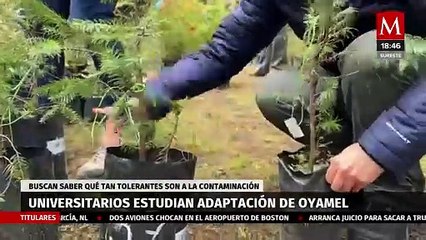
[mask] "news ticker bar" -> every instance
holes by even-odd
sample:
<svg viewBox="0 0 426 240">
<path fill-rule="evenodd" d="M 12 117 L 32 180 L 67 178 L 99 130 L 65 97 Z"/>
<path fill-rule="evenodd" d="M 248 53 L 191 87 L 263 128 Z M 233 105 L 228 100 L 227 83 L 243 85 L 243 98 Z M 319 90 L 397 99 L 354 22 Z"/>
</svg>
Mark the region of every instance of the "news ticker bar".
<svg viewBox="0 0 426 240">
<path fill-rule="evenodd" d="M 350 194 L 308 192 L 302 193 L 264 192 L 260 193 L 226 192 L 222 193 L 214 192 L 189 193 L 185 192 L 162 193 L 114 192 L 105 193 L 91 192 L 86 193 L 78 192 L 55 193 L 21 192 L 21 211 L 73 211 L 77 210 L 86 212 L 115 210 L 132 212 L 151 211 L 162 213 L 179 209 L 181 213 L 218 212 L 257 212 L 261 213 L 295 211 L 351 211 L 355 212 L 372 211 L 379 211 L 389 209 L 393 212 L 417 212 L 422 209 L 426 209 L 426 193 L 399 193 L 377 192 Z M 405 204 L 400 204 L 402 199 Z"/>
<path fill-rule="evenodd" d="M 426 213 L 308 213 L 304 212 L 283 213 L 230 213 L 213 213 L 191 214 L 170 213 L 168 214 L 148 214 L 132 212 L 126 213 L 103 212 L 95 213 L 83 213 L 35 212 L 0 212 L 0 224 L 56 224 L 65 223 L 88 223 L 92 224 L 99 223 L 232 223 L 268 223 L 272 224 L 283 223 L 426 223 Z"/>
</svg>

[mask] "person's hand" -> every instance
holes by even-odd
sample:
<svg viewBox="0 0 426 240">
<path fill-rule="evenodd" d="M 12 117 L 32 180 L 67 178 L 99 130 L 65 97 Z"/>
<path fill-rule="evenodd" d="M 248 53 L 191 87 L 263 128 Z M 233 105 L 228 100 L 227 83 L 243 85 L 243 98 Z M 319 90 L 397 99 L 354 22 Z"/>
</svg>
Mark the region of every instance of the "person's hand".
<svg viewBox="0 0 426 240">
<path fill-rule="evenodd" d="M 159 80 L 150 80 L 146 82 L 146 88 L 145 86 L 144 96 L 146 104 L 146 108 L 149 119 L 154 120 L 158 120 L 165 117 L 172 109 L 172 102 L 170 98 L 166 93 L 164 89 L 161 85 L 162 84 Z"/>
<path fill-rule="evenodd" d="M 166 93 L 159 80 L 148 80 L 146 83 L 144 92 L 143 93 L 144 97 L 144 101 L 147 117 L 150 120 L 159 120 L 165 117 L 172 109 L 172 102 L 170 98 Z M 106 115 L 109 118 L 117 118 L 116 113 L 117 108 L 111 107 L 107 107 L 103 108 L 97 108 L 93 109 L 94 113 Z M 139 107 L 139 100 L 135 97 L 130 99 L 128 103 L 134 107 Z"/>
<path fill-rule="evenodd" d="M 379 165 L 366 153 L 364 151 L 358 143 L 355 143 L 346 148 L 339 154 L 333 157 L 330 161 L 330 165 L 326 174 L 326 181 L 330 184 L 333 191 L 340 192 L 358 192 L 373 182 L 384 172 L 383 168 Z"/>
<path fill-rule="evenodd" d="M 103 148 L 112 147 L 117 147 L 122 145 L 121 136 L 121 122 L 116 119 L 114 119 L 113 115 L 113 111 L 114 111 L 113 107 L 107 107 L 103 108 L 95 108 L 91 110 L 96 114 L 101 114 L 106 116 L 105 128 L 105 132 L 103 134 L 101 138 L 101 143 Z"/>
</svg>

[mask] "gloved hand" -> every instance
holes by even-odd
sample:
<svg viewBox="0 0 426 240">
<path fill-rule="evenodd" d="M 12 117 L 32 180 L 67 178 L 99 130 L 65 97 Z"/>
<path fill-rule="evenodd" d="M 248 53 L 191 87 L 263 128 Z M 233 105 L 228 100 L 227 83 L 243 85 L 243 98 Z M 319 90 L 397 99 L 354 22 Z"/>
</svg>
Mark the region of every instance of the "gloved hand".
<svg viewBox="0 0 426 240">
<path fill-rule="evenodd" d="M 172 109 L 172 101 L 159 80 L 155 79 L 146 82 L 145 92 L 144 90 L 145 103 L 147 104 L 146 109 L 148 114 L 148 118 L 152 120 L 159 120 L 165 117 Z"/>
</svg>

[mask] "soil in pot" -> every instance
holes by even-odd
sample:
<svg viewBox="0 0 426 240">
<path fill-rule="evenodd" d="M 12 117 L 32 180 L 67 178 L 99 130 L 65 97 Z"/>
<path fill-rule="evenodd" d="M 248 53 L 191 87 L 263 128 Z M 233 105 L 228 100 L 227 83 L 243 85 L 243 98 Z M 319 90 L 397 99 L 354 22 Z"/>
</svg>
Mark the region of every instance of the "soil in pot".
<svg viewBox="0 0 426 240">
<path fill-rule="evenodd" d="M 328 164 L 325 161 L 316 163 L 312 172 L 306 169 L 294 155 L 283 151 L 282 153 L 278 154 L 279 181 L 280 191 L 285 192 L 330 192 L 331 188 L 325 179 L 325 175 L 328 168 Z M 282 224 L 280 231 L 280 240 L 324 239 L 338 239 L 344 235 L 341 224 Z"/>
<path fill-rule="evenodd" d="M 299 162 L 299 161 L 295 156 L 295 154 L 291 154 L 287 152 L 283 152 L 278 154 L 279 162 L 278 166 L 279 170 L 279 181 L 280 191 L 287 192 L 330 192 L 331 188 L 325 179 L 325 175 L 329 164 L 324 161 L 314 164 L 314 168 L 312 172 L 307 171 Z"/>
</svg>

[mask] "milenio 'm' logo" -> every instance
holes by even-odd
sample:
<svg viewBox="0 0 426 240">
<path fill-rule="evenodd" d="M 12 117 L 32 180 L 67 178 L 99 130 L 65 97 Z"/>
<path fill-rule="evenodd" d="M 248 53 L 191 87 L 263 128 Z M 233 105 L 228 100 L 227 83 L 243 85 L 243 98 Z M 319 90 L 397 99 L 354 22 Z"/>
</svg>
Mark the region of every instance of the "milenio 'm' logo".
<svg viewBox="0 0 426 240">
<path fill-rule="evenodd" d="M 376 38 L 378 57 L 382 59 L 400 59 L 404 57 L 405 45 L 405 16 L 404 12 L 396 11 L 388 11 L 384 12 L 380 12 L 376 14 Z"/>
</svg>

